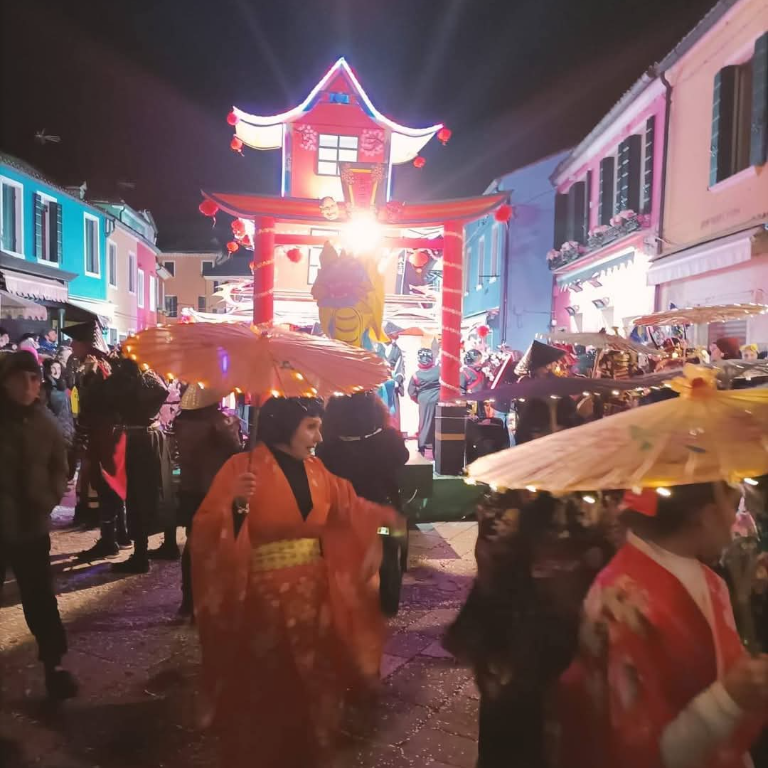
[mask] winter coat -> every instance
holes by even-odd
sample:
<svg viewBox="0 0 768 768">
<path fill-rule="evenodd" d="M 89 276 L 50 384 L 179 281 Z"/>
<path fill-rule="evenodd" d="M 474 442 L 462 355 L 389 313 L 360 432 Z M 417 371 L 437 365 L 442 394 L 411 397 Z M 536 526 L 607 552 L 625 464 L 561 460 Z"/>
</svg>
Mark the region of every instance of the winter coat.
<svg viewBox="0 0 768 768">
<path fill-rule="evenodd" d="M 65 383 L 62 379 L 57 380 L 47 376 L 43 383 L 43 389 L 45 393 L 45 401 L 48 408 L 56 418 L 65 440 L 67 447 L 72 447 L 75 435 L 75 429 L 70 399 Z"/>
<path fill-rule="evenodd" d="M 40 401 L 30 406 L 19 406 L 8 399 L 4 392 L 0 393 L 0 543 L 10 545 L 44 536 L 48 532 L 50 515 L 55 506 L 59 504 L 66 490 L 68 477 L 65 441 L 54 416 Z"/>
</svg>

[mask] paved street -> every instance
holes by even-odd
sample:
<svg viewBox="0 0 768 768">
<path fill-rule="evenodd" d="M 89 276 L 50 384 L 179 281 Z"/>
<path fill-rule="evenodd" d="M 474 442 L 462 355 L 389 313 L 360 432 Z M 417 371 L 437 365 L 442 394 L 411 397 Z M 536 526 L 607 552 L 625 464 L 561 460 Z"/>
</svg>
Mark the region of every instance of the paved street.
<svg viewBox="0 0 768 768">
<path fill-rule="evenodd" d="M 73 510 L 65 507 L 56 510 L 52 553 L 70 645 L 67 664 L 82 684 L 81 696 L 55 709 L 45 703 L 40 671 L 12 581 L 7 583 L 0 615 L 0 647 L 2 654 L 0 733 L 6 742 L 5 764 L 10 768 L 99 768 L 149 766 L 167 768 L 213 767 L 217 764 L 214 738 L 198 726 L 198 646 L 194 629 L 174 621 L 179 599 L 179 564 L 161 562 L 146 576 L 114 577 L 105 562 L 81 567 L 70 556 L 95 540 L 95 533 L 74 532 L 66 528 Z M 474 570 L 475 525 L 466 522 L 422 526 L 412 537 L 410 571 L 405 578 L 402 612 L 392 621 L 383 666 L 384 683 L 374 730 L 350 724 L 336 766 L 421 766 L 469 768 L 474 765 L 477 700 L 469 671 L 458 667 L 442 651 L 438 638 L 466 595 Z"/>
</svg>

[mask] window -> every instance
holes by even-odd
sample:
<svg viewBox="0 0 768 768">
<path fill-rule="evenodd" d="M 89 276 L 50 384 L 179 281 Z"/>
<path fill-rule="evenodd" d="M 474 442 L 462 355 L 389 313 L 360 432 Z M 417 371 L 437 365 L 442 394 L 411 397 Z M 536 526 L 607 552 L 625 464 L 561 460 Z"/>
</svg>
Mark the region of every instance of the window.
<svg viewBox="0 0 768 768">
<path fill-rule="evenodd" d="M 137 291 L 138 289 L 137 302 L 138 308 L 144 308 L 145 304 L 145 275 L 144 270 L 139 268 L 137 272 L 138 277 L 137 282 Z"/>
<path fill-rule="evenodd" d="M 742 64 L 727 66 L 718 72 L 714 80 L 710 165 L 710 187 L 753 165 L 757 166 L 765 163 L 768 152 L 768 33 L 764 33 L 755 43 L 753 59 Z"/>
<path fill-rule="evenodd" d="M 107 271 L 108 282 L 111 287 L 117 287 L 117 245 L 113 242 L 108 242 L 107 246 L 108 248 Z"/>
<path fill-rule="evenodd" d="M 157 309 L 157 279 L 155 275 L 149 275 L 149 310 L 154 313 Z"/>
<path fill-rule="evenodd" d="M 476 284 L 476 290 L 482 289 L 483 278 L 485 275 L 485 236 L 483 236 L 478 240 L 477 251 L 476 274 L 477 277 Z"/>
<path fill-rule="evenodd" d="M 171 318 L 177 318 L 177 296 L 171 295 L 165 295 L 165 311 L 167 316 Z"/>
<path fill-rule="evenodd" d="M 197 305 L 198 312 L 206 312 L 206 306 L 207 304 L 205 296 L 198 296 L 198 300 Z"/>
<path fill-rule="evenodd" d="M 339 176 L 339 161 L 358 162 L 358 136 L 343 136 L 324 134 L 319 134 L 319 141 L 317 174 L 325 176 Z"/>
<path fill-rule="evenodd" d="M 0 224 L 2 249 L 15 256 L 23 256 L 24 251 L 23 244 L 23 208 L 22 204 L 23 186 L 19 183 L 3 177 L 0 181 L 0 195 L 2 199 L 0 203 Z"/>
<path fill-rule="evenodd" d="M 308 271 L 307 284 L 313 285 L 317 277 L 318 272 L 320 268 L 320 256 L 323 246 L 311 246 L 309 249 L 308 264 Z M 338 235 L 338 230 L 334 230 L 321 228 L 314 228 L 309 231 L 311 235 L 319 236 L 326 235 L 330 238 Z"/>
<path fill-rule="evenodd" d="M 136 293 L 136 257 L 135 253 L 129 253 L 128 258 L 128 292 L 133 295 Z"/>
<path fill-rule="evenodd" d="M 35 249 L 35 254 L 38 260 L 56 264 L 60 263 L 62 251 L 62 231 L 61 227 L 62 219 L 61 207 L 54 198 L 37 192 L 34 197 Z"/>
<path fill-rule="evenodd" d="M 500 265 L 503 260 L 503 255 L 505 242 L 506 226 L 503 224 L 497 224 L 495 230 L 495 234 L 491 257 L 491 261 L 490 272 L 491 282 L 493 282 L 499 277 L 500 271 Z"/>
<path fill-rule="evenodd" d="M 100 274 L 99 231 L 99 220 L 95 217 L 88 214 L 84 214 L 84 241 L 85 273 L 88 275 L 98 277 Z"/>
<path fill-rule="evenodd" d="M 644 149 L 643 183 L 642 196 L 642 213 L 649 214 L 652 208 L 652 204 L 654 169 L 655 123 L 655 117 L 651 116 L 647 121 L 646 126 Z"/>
<path fill-rule="evenodd" d="M 172 277 L 175 277 L 175 261 L 166 261 L 162 263 L 164 267 Z"/>
<path fill-rule="evenodd" d="M 118 330 L 115 328 L 108 328 L 108 343 L 113 346 L 118 343 Z"/>
<path fill-rule="evenodd" d="M 210 260 L 205 260 L 201 261 L 201 275 L 204 275 L 206 270 L 206 265 L 208 269 L 212 269 L 214 265 L 214 262 Z"/>
<path fill-rule="evenodd" d="M 602 159 L 600 163 L 599 191 L 598 208 L 598 224 L 608 226 L 614 214 L 614 184 L 615 158 L 611 156 Z"/>
</svg>

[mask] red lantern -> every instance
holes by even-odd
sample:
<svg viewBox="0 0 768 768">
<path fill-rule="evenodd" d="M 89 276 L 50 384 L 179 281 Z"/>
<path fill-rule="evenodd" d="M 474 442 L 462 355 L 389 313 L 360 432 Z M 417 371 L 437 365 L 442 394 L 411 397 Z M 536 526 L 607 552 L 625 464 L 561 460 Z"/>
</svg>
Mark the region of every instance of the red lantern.
<svg viewBox="0 0 768 768">
<path fill-rule="evenodd" d="M 199 206 L 199 211 L 207 217 L 214 217 L 219 209 L 217 205 L 212 201 L 206 198 Z"/>
<path fill-rule="evenodd" d="M 236 219 L 232 221 L 231 226 L 232 231 L 235 236 L 240 238 L 244 236 L 246 232 L 245 224 L 240 219 Z"/>
<path fill-rule="evenodd" d="M 444 126 L 437 134 L 438 140 L 445 146 L 452 136 L 452 131 Z"/>
<path fill-rule="evenodd" d="M 231 126 L 235 126 L 239 122 L 239 118 L 234 111 L 230 111 L 227 117 L 227 123 Z"/>
<path fill-rule="evenodd" d="M 417 269 L 421 269 L 430 261 L 430 256 L 427 251 L 423 250 L 418 250 L 409 255 L 409 262 Z"/>
<path fill-rule="evenodd" d="M 238 243 L 234 241 L 231 241 L 227 243 L 226 247 L 229 253 L 233 253 L 237 251 L 240 247 Z"/>
<path fill-rule="evenodd" d="M 424 167 L 426 163 L 426 159 L 425 158 L 421 156 L 417 156 L 413 161 L 413 165 L 418 169 L 420 169 Z"/>
<path fill-rule="evenodd" d="M 233 151 L 234 151 L 242 154 L 243 142 L 239 137 L 235 136 L 231 139 L 230 146 Z"/>
<path fill-rule="evenodd" d="M 302 253 L 300 249 L 295 247 L 288 250 L 286 255 L 289 260 L 293 263 L 299 263 L 302 258 Z"/>
<path fill-rule="evenodd" d="M 490 331 L 489 327 L 486 325 L 481 325 L 475 330 L 479 338 L 484 339 L 489 335 Z"/>
<path fill-rule="evenodd" d="M 252 239 L 250 235 L 247 234 L 243 236 L 240 242 L 241 246 L 252 250 L 254 246 L 253 245 Z"/>
<path fill-rule="evenodd" d="M 494 217 L 497 222 L 504 223 L 508 222 L 512 216 L 512 207 L 508 204 L 504 204 L 498 207 L 494 213 Z"/>
</svg>

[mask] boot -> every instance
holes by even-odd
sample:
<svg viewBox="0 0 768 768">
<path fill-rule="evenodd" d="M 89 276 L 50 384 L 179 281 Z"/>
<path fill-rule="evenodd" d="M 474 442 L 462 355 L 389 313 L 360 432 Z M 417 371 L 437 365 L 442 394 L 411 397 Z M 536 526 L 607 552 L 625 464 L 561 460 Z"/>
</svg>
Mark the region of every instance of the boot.
<svg viewBox="0 0 768 768">
<path fill-rule="evenodd" d="M 113 557 L 119 554 L 120 550 L 117 544 L 113 541 L 111 542 L 101 537 L 92 547 L 79 553 L 76 558 L 80 561 L 85 562 Z"/>
<path fill-rule="evenodd" d="M 116 573 L 135 574 L 145 574 L 149 572 L 150 568 L 150 562 L 146 552 L 142 554 L 135 552 L 127 560 L 112 564 L 111 570 Z"/>
<path fill-rule="evenodd" d="M 72 674 L 58 665 L 45 665 L 45 683 L 48 696 L 51 700 L 62 701 L 76 696 L 79 689 L 78 683 Z"/>
<path fill-rule="evenodd" d="M 163 543 L 156 549 L 148 551 L 148 557 L 153 560 L 167 560 L 174 561 L 179 559 L 181 555 L 176 539 L 176 528 L 165 530 Z"/>
</svg>

